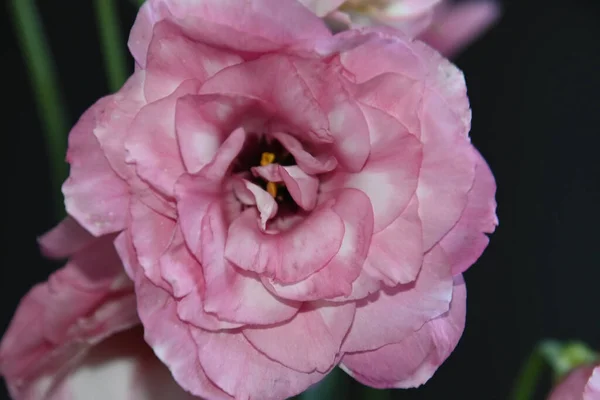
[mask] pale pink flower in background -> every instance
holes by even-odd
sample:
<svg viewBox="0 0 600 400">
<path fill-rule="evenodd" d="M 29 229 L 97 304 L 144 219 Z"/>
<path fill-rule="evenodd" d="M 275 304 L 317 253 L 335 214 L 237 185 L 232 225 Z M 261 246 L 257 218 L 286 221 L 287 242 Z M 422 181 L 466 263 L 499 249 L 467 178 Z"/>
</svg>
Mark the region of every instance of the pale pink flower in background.
<svg viewBox="0 0 600 400">
<path fill-rule="evenodd" d="M 587 365 L 576 368 L 572 371 L 553 389 L 547 400 L 596 400 L 600 399 L 600 365 Z"/>
<path fill-rule="evenodd" d="M 47 255 L 60 258 L 70 257 L 69 262 L 45 282 L 34 287 L 23 299 L 0 345 L 0 371 L 5 378 L 12 398 L 18 400 L 75 400 L 79 399 L 94 400 L 183 400 L 193 398 L 175 383 L 168 370 L 154 355 L 143 339 L 143 333 L 139 326 L 133 284 L 123 271 L 122 265 L 114 248 L 112 234 L 96 239 L 68 217 L 63 223 L 41 238 L 40 244 Z"/>
<path fill-rule="evenodd" d="M 113 240 L 128 277 L 133 281 L 137 309 L 147 342 L 184 390 L 207 399 L 286 399 L 319 381 L 338 364 L 357 380 L 373 387 L 416 387 L 427 381 L 455 348 L 465 324 L 466 289 L 461 275 L 483 252 L 496 225 L 495 181 L 487 165 L 469 140 L 471 114 L 463 74 L 433 49 L 393 29 L 349 30 L 333 36 L 321 20 L 295 0 L 150 0 L 141 8 L 128 42 L 137 70 L 120 91 L 95 103 L 70 133 L 68 158 L 72 171 L 63 188 L 67 211 L 81 226 L 68 219 L 64 224 L 87 238 L 87 230 L 102 243 Z M 17 348 L 29 337 L 17 335 L 20 315 L 30 314 L 22 304 L 3 342 L 4 349 Z M 18 355 L 5 350 L 0 366 L 10 385 L 16 388 L 24 375 L 6 368 Z M 68 334 L 58 342 L 60 349 L 73 343 L 97 343 L 80 333 L 72 340 Z M 100 267 L 103 292 L 113 292 L 104 274 L 121 271 L 112 264 Z M 61 229 L 51 237 L 65 249 L 71 240 Z M 53 256 L 66 256 L 69 252 L 47 243 L 41 243 Z M 73 319 L 75 311 L 63 306 L 53 317 Z M 103 337 L 119 331 L 106 322 Z M 42 375 L 24 368 L 32 383 Z M 59 375 L 60 362 L 49 361 Z"/>
<path fill-rule="evenodd" d="M 383 24 L 400 29 L 409 36 L 416 37 L 425 42 L 447 56 L 451 56 L 457 53 L 489 29 L 500 17 L 500 7 L 497 1 L 491 0 L 471 0 L 454 4 L 447 0 L 299 0 L 319 16 L 324 17 L 335 30 L 346 29 L 351 27 L 368 26 Z"/>
</svg>

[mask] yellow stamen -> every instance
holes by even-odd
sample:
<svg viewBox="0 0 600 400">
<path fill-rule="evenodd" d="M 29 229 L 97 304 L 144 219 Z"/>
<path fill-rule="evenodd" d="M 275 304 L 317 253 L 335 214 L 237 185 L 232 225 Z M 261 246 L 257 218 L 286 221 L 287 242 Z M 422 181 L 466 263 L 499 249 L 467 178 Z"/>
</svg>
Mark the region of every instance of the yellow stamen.
<svg viewBox="0 0 600 400">
<path fill-rule="evenodd" d="M 388 5 L 389 1 L 385 0 L 348 0 L 339 7 L 340 11 L 346 12 L 350 12 L 362 14 L 370 14 L 382 9 Z"/>
<path fill-rule="evenodd" d="M 268 182 L 266 187 L 266 191 L 274 198 L 278 197 L 277 196 L 277 189 L 278 191 L 277 183 L 273 182 Z"/>
<path fill-rule="evenodd" d="M 261 156 L 260 165 L 262 166 L 266 166 L 272 164 L 275 160 L 275 154 L 270 152 L 263 152 Z"/>
</svg>

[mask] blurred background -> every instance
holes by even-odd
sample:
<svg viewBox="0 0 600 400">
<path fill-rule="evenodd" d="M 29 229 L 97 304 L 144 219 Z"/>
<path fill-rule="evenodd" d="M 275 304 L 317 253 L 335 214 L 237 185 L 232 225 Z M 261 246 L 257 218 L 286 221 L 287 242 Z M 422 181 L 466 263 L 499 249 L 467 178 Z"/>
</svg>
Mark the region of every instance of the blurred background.
<svg viewBox="0 0 600 400">
<path fill-rule="evenodd" d="M 467 272 L 468 306 L 466 330 L 455 352 L 424 387 L 416 390 L 394 391 L 388 399 L 507 399 L 522 362 L 541 338 L 580 339 L 600 350 L 600 250 L 598 228 L 600 224 L 600 141 L 600 3 L 594 0 L 503 1 L 504 17 L 496 26 L 454 60 L 466 75 L 473 112 L 472 140 L 490 164 L 498 183 L 497 201 L 500 224 L 481 260 Z M 58 222 L 53 202 L 48 160 L 43 135 L 26 69 L 5 0 L 0 23 L 2 78 L 2 152 L 3 216 L 2 265 L 0 269 L 0 334 L 5 330 L 21 297 L 36 283 L 42 281 L 60 265 L 41 258 L 35 238 Z M 92 1 L 51 2 L 37 1 L 69 111 L 68 122 L 71 126 L 87 107 L 110 91 L 105 76 Z M 124 42 L 137 10 L 131 1 L 121 0 L 119 9 Z M 346 379 L 343 390 L 332 398 L 349 399 L 359 392 L 358 385 Z M 549 388 L 542 383 L 535 398 L 542 398 Z M 0 400 L 9 398 L 0 382 Z"/>
</svg>

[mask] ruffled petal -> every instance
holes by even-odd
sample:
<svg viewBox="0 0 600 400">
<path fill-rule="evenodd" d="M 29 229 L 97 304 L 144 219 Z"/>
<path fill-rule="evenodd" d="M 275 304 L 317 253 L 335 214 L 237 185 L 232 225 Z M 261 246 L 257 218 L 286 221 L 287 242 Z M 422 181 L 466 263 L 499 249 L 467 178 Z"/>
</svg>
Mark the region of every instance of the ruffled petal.
<svg viewBox="0 0 600 400">
<path fill-rule="evenodd" d="M 174 197 L 174 186 L 177 178 L 185 172 L 175 133 L 175 111 L 178 98 L 184 95 L 197 92 L 200 85 L 197 81 L 189 80 L 181 84 L 176 91 L 167 97 L 150 104 L 141 109 L 130 126 L 129 133 L 125 146 L 128 153 L 127 162 L 135 164 L 137 173 L 142 178 L 163 194 L 170 197 Z"/>
<path fill-rule="evenodd" d="M 193 40 L 186 36 L 180 27 L 169 21 L 164 20 L 155 25 L 152 39 L 149 46 L 146 67 L 146 77 L 144 91 L 147 102 L 153 102 L 169 95 L 186 80 L 193 79 L 201 83 L 224 68 L 242 62 L 240 57 L 231 53 L 213 48 L 202 43 Z"/>
<path fill-rule="evenodd" d="M 464 272 L 480 257 L 489 242 L 488 234 L 493 233 L 498 223 L 495 211 L 496 207 L 495 195 L 496 189 L 496 184 L 492 173 L 481 155 L 477 154 L 478 159 L 475 169 L 475 177 L 473 185 L 467 196 L 467 204 L 459 220 L 446 236 L 440 241 L 440 245 L 448 256 L 453 269 L 453 274 L 458 274 Z"/>
<path fill-rule="evenodd" d="M 95 238 L 72 217 L 66 217 L 55 227 L 38 238 L 38 243 L 43 253 L 46 257 L 58 259 L 65 258 L 74 254 L 93 241 Z"/>
<path fill-rule="evenodd" d="M 126 215 L 129 199 L 129 192 L 126 184 L 111 168 L 93 132 L 99 120 L 112 100 L 111 95 L 100 100 L 85 112 L 69 134 L 69 148 L 67 154 L 67 160 L 71 166 L 70 175 L 63 185 L 62 190 L 65 197 L 65 205 L 67 212 L 77 220 L 84 228 L 95 236 L 116 232 L 125 228 Z"/>
<path fill-rule="evenodd" d="M 114 333 L 128 329 L 138 323 L 132 284 L 124 273 L 112 243 L 114 236 L 103 236 L 80 251 L 61 269 L 52 275 L 47 282 L 36 285 L 22 300 L 0 344 L 0 372 L 5 378 L 13 398 L 45 398 L 61 394 L 59 388 L 61 381 L 77 364 L 83 354 L 95 345 Z"/>
<path fill-rule="evenodd" d="M 375 220 L 374 232 L 378 232 L 382 230 L 398 217 L 407 206 L 414 194 L 417 187 L 421 165 L 422 151 L 419 141 L 399 124 L 388 116 L 369 107 L 364 107 L 371 134 L 371 152 L 367 163 L 360 172 L 352 173 L 335 172 L 322 181 L 321 189 L 324 193 L 341 188 L 357 188 L 368 195 L 374 210 Z"/>
<path fill-rule="evenodd" d="M 212 203 L 223 197 L 225 187 L 223 181 L 230 166 L 240 152 L 245 141 L 246 135 L 244 129 L 240 128 L 232 133 L 219 148 L 213 160 L 196 174 L 183 174 L 177 182 L 175 190 L 180 224 L 186 241 L 193 254 L 200 253 L 199 243 L 202 219 Z"/>
<path fill-rule="evenodd" d="M 309 387 L 323 378 L 325 374 L 318 372 L 306 373 L 298 372 L 270 359 L 254 348 L 242 334 L 211 332 L 193 329 L 192 334 L 198 348 L 197 357 L 200 361 L 206 374 L 212 381 L 226 392 L 237 399 L 245 399 L 278 400 L 292 397 Z M 221 360 L 227 360 L 226 364 Z"/>
<path fill-rule="evenodd" d="M 357 303 L 357 308 L 354 323 L 343 345 L 344 352 L 353 352 L 373 350 L 390 343 L 399 343 L 414 332 L 418 330 L 428 321 L 441 315 L 447 311 L 452 297 L 452 277 L 448 261 L 440 248 L 434 248 L 425 256 L 423 266 L 418 278 L 414 284 L 400 286 L 393 288 L 386 288 L 375 294 Z"/>
<path fill-rule="evenodd" d="M 278 325 L 261 328 L 247 328 L 242 331 L 247 340 L 262 353 L 271 359 L 280 362 L 285 366 L 300 372 L 309 373 L 316 371 L 325 373 L 333 367 L 337 359 L 342 342 L 352 323 L 355 307 L 353 303 L 340 304 L 321 302 L 307 302 L 291 320 Z"/>
<path fill-rule="evenodd" d="M 279 283 L 273 280 L 263 281 L 269 290 L 281 297 L 294 300 L 306 301 L 321 299 L 330 299 L 339 296 L 349 296 L 352 291 L 352 285 L 361 272 L 370 246 L 373 229 L 373 222 L 374 218 L 371 204 L 367 196 L 361 191 L 354 189 L 344 189 L 335 197 L 336 202 L 331 209 L 344 221 L 344 236 L 340 249 L 332 260 L 322 269 L 311 275 L 306 279 L 296 283 L 287 285 Z"/>
<path fill-rule="evenodd" d="M 203 267 L 206 286 L 204 298 L 204 307 L 205 311 L 216 314 L 220 319 L 239 323 L 263 325 L 278 323 L 289 319 L 296 314 L 301 304 L 297 302 L 285 300 L 271 294 L 263 285 L 256 274 L 238 269 L 225 258 L 225 244 L 227 237 L 227 229 L 222 208 L 218 203 L 213 203 L 207 211 L 202 221 L 201 234 L 201 248 L 200 259 Z"/>
<path fill-rule="evenodd" d="M 454 350 L 462 334 L 465 322 L 466 306 L 466 287 L 460 275 L 455 278 L 452 300 L 449 311 L 442 315 L 428 322 L 420 329 L 409 336 L 400 343 L 390 344 L 372 351 L 348 354 L 344 356 L 341 367 L 358 381 L 366 385 L 377 388 L 410 388 L 417 387 L 428 381 L 438 368 Z"/>
<path fill-rule="evenodd" d="M 344 224 L 341 218 L 332 210 L 331 204 L 326 204 L 314 211 L 299 224 L 288 231 L 276 233 L 266 233 L 260 230 L 257 221 L 257 212 L 253 209 L 249 209 L 243 212 L 229 227 L 225 249 L 226 258 L 240 268 L 256 273 L 282 283 L 294 283 L 305 279 L 310 275 L 323 268 L 339 252 L 344 236 Z"/>
<path fill-rule="evenodd" d="M 213 46 L 237 51 L 244 53 L 274 52 L 302 42 L 309 42 L 332 35 L 320 19 L 295 0 L 258 0 L 246 3 L 242 7 L 238 0 L 208 0 L 198 1 L 151 0 L 142 5 L 131 32 L 128 44 L 133 57 L 141 67 L 145 68 L 148 48 L 152 37 L 153 27 L 156 23 L 164 19 L 169 19 L 178 24 L 187 35 L 193 39 Z M 291 25 L 288 21 L 295 21 Z"/>
<path fill-rule="evenodd" d="M 278 140 L 286 150 L 292 154 L 297 164 L 306 174 L 315 175 L 332 171 L 336 168 L 337 164 L 335 157 L 329 154 L 326 154 L 314 156 L 304 149 L 300 141 L 291 135 L 281 132 L 277 132 L 272 134 L 274 138 Z"/>
<path fill-rule="evenodd" d="M 133 246 L 137 256 L 137 261 L 148 278 L 156 285 L 168 290 L 169 286 L 164 280 L 160 273 L 159 260 L 168 248 L 172 241 L 176 231 L 176 222 L 154 211 L 139 201 L 133 201 L 130 208 L 131 218 L 131 222 L 129 228 Z"/>
<path fill-rule="evenodd" d="M 197 348 L 190 332 L 192 328 L 177 317 L 176 304 L 172 297 L 161 289 L 155 286 L 142 274 L 138 274 L 136 280 L 136 290 L 138 311 L 145 330 L 144 338 L 154 351 L 156 355 L 169 369 L 174 379 L 182 388 L 199 397 L 219 400 L 223 399 L 232 400 L 232 397 L 224 392 L 207 377 L 197 357 Z"/>
</svg>

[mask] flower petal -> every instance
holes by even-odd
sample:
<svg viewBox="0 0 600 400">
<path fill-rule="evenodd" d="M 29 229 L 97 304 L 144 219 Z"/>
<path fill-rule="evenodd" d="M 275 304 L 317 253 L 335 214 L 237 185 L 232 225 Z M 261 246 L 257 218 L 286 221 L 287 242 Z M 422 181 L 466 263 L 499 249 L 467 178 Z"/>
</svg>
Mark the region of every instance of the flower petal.
<svg viewBox="0 0 600 400">
<path fill-rule="evenodd" d="M 180 224 L 186 241 L 193 254 L 200 252 L 199 244 L 200 238 L 201 222 L 209 207 L 212 203 L 224 196 L 224 186 L 223 181 L 232 163 L 240 152 L 245 141 L 246 135 L 244 129 L 240 128 L 231 133 L 219 149 L 212 161 L 195 174 L 183 174 L 176 183 L 175 191 Z"/>
<path fill-rule="evenodd" d="M 191 332 L 198 348 L 197 356 L 207 376 L 217 385 L 236 399 L 245 399 L 278 400 L 292 397 L 322 379 L 326 374 L 315 372 L 308 374 L 296 371 L 268 358 L 253 347 L 241 333 L 230 333 L 210 332 L 196 329 Z M 227 360 L 226 364 L 221 360 Z"/>
<path fill-rule="evenodd" d="M 439 8 L 434 15 L 434 19 L 429 29 L 420 35 L 419 39 L 425 42 L 449 58 L 454 55 L 476 39 L 494 24 L 499 19 L 501 12 L 499 3 L 493 0 L 485 0 L 483 1 L 471 1 L 459 4 L 445 5 Z"/>
<path fill-rule="evenodd" d="M 155 357 L 150 348 L 143 340 L 143 330 L 135 328 L 113 336 L 93 347 L 85 356 L 71 374 L 67 376 L 54 393 L 61 394 L 48 400 L 84 399 L 95 400 L 160 400 L 164 399 L 183 400 L 197 399 L 182 389 L 173 379 L 168 369 Z"/>
<path fill-rule="evenodd" d="M 282 284 L 271 280 L 264 282 L 266 287 L 274 293 L 284 298 L 303 301 L 333 298 L 339 296 L 347 296 L 351 294 L 352 284 L 360 274 L 371 243 L 373 227 L 373 211 L 368 197 L 360 191 L 355 189 L 344 189 L 335 197 L 336 202 L 331 209 L 344 221 L 344 236 L 340 249 L 332 260 L 323 268 L 302 281 L 288 285 Z"/>
<path fill-rule="evenodd" d="M 81 355 L 108 336 L 138 324 L 133 287 L 125 275 L 112 244 L 114 236 L 103 236 L 79 252 L 61 269 L 52 275 L 47 282 L 36 285 L 22 300 L 0 344 L 0 372 L 5 378 L 13 398 L 47 398 L 79 360 Z"/>
<path fill-rule="evenodd" d="M 319 17 L 323 17 L 330 13 L 334 11 L 347 0 L 298 0 L 305 6 Z"/>
<path fill-rule="evenodd" d="M 317 201 L 317 193 L 319 189 L 319 179 L 313 176 L 306 174 L 302 169 L 297 166 L 284 166 L 277 164 L 270 164 L 265 166 L 252 167 L 251 170 L 256 176 L 259 176 L 268 181 L 278 183 L 283 182 L 290 195 L 298 206 L 307 211 L 310 211 L 315 208 Z"/>
<path fill-rule="evenodd" d="M 278 209 L 277 203 L 273 197 L 263 189 L 257 185 L 250 182 L 244 179 L 238 180 L 245 191 L 246 200 L 250 200 L 250 203 L 247 202 L 243 204 L 251 204 L 257 206 L 260 216 L 260 226 L 263 231 L 266 230 L 266 225 L 268 220 L 274 217 Z M 241 188 L 238 188 L 238 195 L 241 195 Z"/>
<path fill-rule="evenodd" d="M 58 259 L 65 258 L 74 254 L 93 241 L 94 237 L 73 218 L 68 216 L 64 219 L 55 227 L 38 238 L 38 242 L 43 253 L 47 257 Z"/>
<path fill-rule="evenodd" d="M 226 394 L 207 377 L 197 357 L 197 349 L 190 332 L 191 328 L 177 317 L 176 306 L 174 299 L 161 289 L 155 286 L 142 274 L 138 274 L 136 278 L 136 290 L 138 311 L 144 327 L 145 333 L 144 337 L 146 341 L 152 348 L 157 357 L 168 367 L 176 382 L 184 389 L 199 397 L 218 400 L 223 399 L 232 400 L 232 397 Z"/>
<path fill-rule="evenodd" d="M 423 260 L 422 228 L 418 213 L 418 201 L 415 195 L 409 204 L 401 215 L 383 230 L 374 235 L 371 244 L 363 269 L 368 272 L 370 277 L 375 277 L 389 286 L 394 286 L 398 284 L 405 284 L 415 280 L 421 268 Z"/>
<path fill-rule="evenodd" d="M 250 209 L 243 212 L 229 227 L 225 249 L 226 258 L 240 268 L 254 272 L 282 283 L 292 283 L 300 281 L 324 267 L 335 255 L 340 249 L 344 235 L 344 224 L 340 217 L 332 210 L 330 204 L 326 204 L 313 212 L 297 226 L 287 231 L 272 234 L 263 232 L 258 228 L 256 210 Z"/>
<path fill-rule="evenodd" d="M 387 344 L 400 342 L 422 327 L 426 322 L 441 315 L 447 311 L 452 297 L 452 277 L 449 264 L 442 250 L 436 247 L 425 256 L 423 267 L 415 283 L 408 285 L 401 285 L 394 288 L 387 288 L 357 303 L 357 308 L 353 325 L 343 345 L 344 352 L 356 352 L 376 349 Z"/>
<path fill-rule="evenodd" d="M 147 102 L 153 102 L 169 95 L 185 80 L 193 79 L 202 83 L 208 78 L 224 68 L 242 62 L 241 58 L 237 55 L 214 48 L 193 40 L 186 36 L 180 27 L 169 21 L 163 20 L 155 25 L 152 39 L 149 46 L 146 67 L 146 77 L 144 91 Z"/>
<path fill-rule="evenodd" d="M 278 323 L 289 319 L 297 313 L 300 303 L 279 298 L 268 292 L 255 274 L 238 269 L 225 258 L 225 245 L 227 234 L 227 229 L 222 209 L 218 203 L 212 203 L 202 221 L 201 234 L 201 248 L 200 259 L 203 267 L 206 286 L 204 298 L 204 307 L 205 311 L 216 314 L 220 319 L 240 323 L 263 325 Z"/>
<path fill-rule="evenodd" d="M 176 230 L 176 222 L 161 215 L 148 207 L 140 201 L 134 200 L 131 204 L 130 211 L 131 215 L 130 232 L 133 246 L 135 250 L 139 264 L 148 278 L 156 285 L 168 290 L 170 287 L 164 280 L 160 273 L 159 260 L 168 248 L 174 237 Z"/>
<path fill-rule="evenodd" d="M 165 195 L 170 197 L 174 197 L 174 186 L 177 178 L 185 172 L 182 159 L 179 150 L 175 133 L 175 111 L 178 98 L 187 94 L 197 92 L 199 85 L 198 81 L 188 80 L 181 84 L 174 93 L 153 103 L 149 104 L 140 110 L 130 127 L 130 133 L 125 145 L 128 155 L 127 162 L 135 164 L 139 176 Z"/>
<path fill-rule="evenodd" d="M 464 272 L 479 258 L 489 242 L 488 234 L 492 234 L 498 223 L 495 211 L 496 207 L 495 195 L 496 185 L 493 175 L 483 158 L 474 149 L 478 159 L 475 169 L 475 176 L 473 185 L 467 196 L 467 204 L 459 220 L 456 224 L 439 243 L 448 256 L 453 269 L 453 274 L 458 274 Z"/>
<path fill-rule="evenodd" d="M 70 175 L 63 185 L 62 190 L 65 197 L 65 206 L 68 213 L 72 216 L 87 230 L 95 236 L 116 232 L 123 229 L 125 225 L 127 204 L 129 200 L 129 192 L 126 184 L 111 168 L 93 132 L 100 118 L 107 106 L 112 100 L 110 96 L 100 100 L 85 112 L 69 134 L 69 149 L 67 153 L 67 160 L 71 166 Z"/>
<path fill-rule="evenodd" d="M 247 340 L 262 353 L 271 359 L 280 362 L 285 366 L 300 372 L 309 373 L 316 371 L 326 373 L 335 365 L 342 342 L 352 323 L 356 306 L 352 303 L 341 304 L 321 302 L 307 302 L 291 320 L 278 325 L 261 328 L 247 328 L 242 331 Z"/>
<path fill-rule="evenodd" d="M 460 275 L 455 278 L 452 300 L 449 311 L 442 315 L 428 322 L 420 329 L 399 343 L 389 344 L 373 351 L 347 354 L 343 358 L 341 367 L 358 381 L 366 385 L 377 388 L 408 388 L 417 387 L 428 381 L 437 369 L 454 350 L 462 334 L 465 322 L 466 306 L 466 287 Z"/>
<path fill-rule="evenodd" d="M 203 301 L 205 290 L 205 285 L 202 267 L 189 251 L 184 241 L 181 231 L 177 229 L 174 237 L 169 247 L 160 259 L 160 269 L 162 277 L 171 285 L 173 294 L 177 303 L 177 315 L 183 321 L 204 329 L 215 330 L 237 328 L 241 324 L 234 324 L 219 320 L 215 315 L 204 312 Z"/>
<path fill-rule="evenodd" d="M 239 51 L 244 53 L 275 52 L 301 42 L 308 42 L 332 35 L 321 20 L 295 0 L 257 0 L 245 3 L 241 7 L 238 0 L 208 0 L 198 1 L 149 0 L 141 8 L 131 32 L 128 44 L 131 52 L 136 61 L 143 69 L 146 65 L 146 55 L 151 38 L 154 24 L 167 18 L 181 26 L 186 35 L 193 39 L 216 47 Z M 291 25 L 288 21 L 295 21 Z"/>
<path fill-rule="evenodd" d="M 422 154 L 421 146 L 418 140 L 390 117 L 378 111 L 365 106 L 364 113 L 368 121 L 371 135 L 371 152 L 368 160 L 362 171 L 355 173 L 345 173 L 335 172 L 323 180 L 321 187 L 322 192 L 326 193 L 341 188 L 355 188 L 361 190 L 369 196 L 374 211 L 375 219 L 374 231 L 378 232 L 382 230 L 398 217 L 407 206 L 416 190 L 421 166 Z"/>
<path fill-rule="evenodd" d="M 277 132 L 272 134 L 274 138 L 278 140 L 285 149 L 291 153 L 295 160 L 297 165 L 307 174 L 311 175 L 315 175 L 332 171 L 336 168 L 337 164 L 335 157 L 329 154 L 325 154 L 318 156 L 314 156 L 304 149 L 300 141 L 291 135 L 281 132 Z"/>
</svg>

